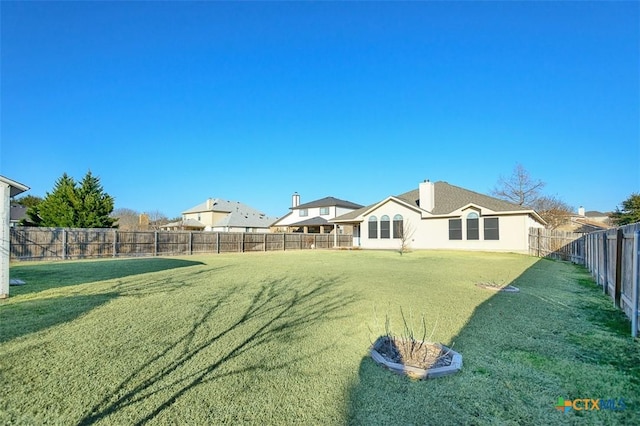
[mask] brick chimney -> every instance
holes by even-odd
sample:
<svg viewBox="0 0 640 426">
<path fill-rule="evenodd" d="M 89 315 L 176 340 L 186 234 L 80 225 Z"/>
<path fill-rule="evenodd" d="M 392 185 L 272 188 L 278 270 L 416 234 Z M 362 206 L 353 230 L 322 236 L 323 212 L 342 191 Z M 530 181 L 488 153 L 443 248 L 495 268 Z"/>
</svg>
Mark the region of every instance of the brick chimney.
<svg viewBox="0 0 640 426">
<path fill-rule="evenodd" d="M 419 183 L 419 207 L 429 212 L 433 210 L 435 206 L 435 195 L 434 184 L 428 180 L 424 180 L 426 181 Z"/>
</svg>

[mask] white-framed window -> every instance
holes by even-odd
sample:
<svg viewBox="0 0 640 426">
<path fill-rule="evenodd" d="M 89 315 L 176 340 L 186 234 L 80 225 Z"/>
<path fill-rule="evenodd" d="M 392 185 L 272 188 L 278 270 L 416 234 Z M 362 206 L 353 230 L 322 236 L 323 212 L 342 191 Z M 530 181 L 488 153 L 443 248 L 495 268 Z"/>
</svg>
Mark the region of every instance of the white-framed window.
<svg viewBox="0 0 640 426">
<path fill-rule="evenodd" d="M 377 217 L 375 216 L 370 216 L 368 220 L 368 234 L 370 239 L 374 239 L 378 238 L 378 226 Z"/>
<path fill-rule="evenodd" d="M 467 240 L 479 240 L 479 215 L 475 212 L 470 212 L 467 216 Z"/>
<path fill-rule="evenodd" d="M 329 215 L 330 213 L 330 208 L 328 207 L 321 207 L 320 210 L 320 215 Z"/>
<path fill-rule="evenodd" d="M 396 239 L 402 238 L 403 232 L 404 232 L 403 223 L 403 219 L 402 215 L 398 214 L 396 214 L 393 219 L 393 238 Z"/>
<path fill-rule="evenodd" d="M 299 212 L 299 216 L 302 217 L 307 217 L 308 215 L 308 209 L 300 209 Z"/>
<path fill-rule="evenodd" d="M 449 240 L 462 240 L 462 219 L 449 219 Z"/>
<path fill-rule="evenodd" d="M 499 218 L 483 218 L 484 230 L 484 240 L 499 240 Z"/>
<path fill-rule="evenodd" d="M 383 215 L 380 220 L 380 238 L 383 239 L 389 239 L 390 237 L 390 221 L 389 216 L 385 215 Z"/>
</svg>

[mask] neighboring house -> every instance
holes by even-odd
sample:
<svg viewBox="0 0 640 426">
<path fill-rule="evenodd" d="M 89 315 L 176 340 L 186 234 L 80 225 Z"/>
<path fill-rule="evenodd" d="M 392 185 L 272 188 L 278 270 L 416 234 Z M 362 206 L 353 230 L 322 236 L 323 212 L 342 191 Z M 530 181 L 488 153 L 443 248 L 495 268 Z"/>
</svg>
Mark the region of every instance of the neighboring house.
<svg viewBox="0 0 640 426">
<path fill-rule="evenodd" d="M 587 211 L 581 206 L 578 210 L 578 214 L 572 214 L 564 224 L 556 229 L 570 232 L 586 234 L 587 233 L 605 230 L 611 228 L 609 214 L 596 211 Z"/>
<path fill-rule="evenodd" d="M 236 201 L 230 201 L 210 198 L 203 203 L 187 210 L 182 213 L 182 221 L 170 223 L 161 227 L 161 229 L 168 230 L 192 230 L 226 232 L 249 232 L 264 233 L 269 232 L 269 225 L 273 222 L 275 218 L 266 216 L 265 214 L 251 207 Z"/>
<path fill-rule="evenodd" d="M 277 232 L 328 233 L 332 232 L 337 228 L 338 233 L 352 234 L 351 224 L 341 225 L 330 223 L 329 220 L 363 207 L 362 205 L 332 197 L 327 197 L 306 203 L 300 205 L 300 194 L 294 193 L 292 197 L 292 205 L 290 208 L 291 212 L 279 219 L 271 225 L 272 231 Z"/>
<path fill-rule="evenodd" d="M 440 181 L 433 183 L 425 180 L 416 189 L 397 196 L 390 196 L 374 204 L 334 218 L 330 222 L 342 225 L 352 225 L 354 230 L 354 246 L 375 249 L 400 249 L 403 238 L 410 249 L 452 249 L 502 251 L 527 253 L 529 227 L 545 227 L 545 221 L 533 210 Z"/>
<path fill-rule="evenodd" d="M 18 225 L 21 220 L 27 218 L 26 212 L 28 208 L 19 204 L 10 204 L 10 226 L 13 227 Z"/>
</svg>

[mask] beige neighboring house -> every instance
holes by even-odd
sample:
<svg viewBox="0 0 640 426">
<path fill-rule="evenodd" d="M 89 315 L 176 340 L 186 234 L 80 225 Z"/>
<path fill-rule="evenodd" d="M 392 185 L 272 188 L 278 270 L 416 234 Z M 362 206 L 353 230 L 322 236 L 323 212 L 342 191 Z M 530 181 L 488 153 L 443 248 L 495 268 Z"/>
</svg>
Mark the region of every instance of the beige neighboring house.
<svg viewBox="0 0 640 426">
<path fill-rule="evenodd" d="M 577 215 L 575 213 L 570 216 L 566 222 L 556 229 L 576 233 L 588 234 L 587 233 L 600 231 L 608 229 L 612 227 L 609 217 L 610 213 L 604 213 L 597 211 L 585 211 L 584 207 L 580 206 Z"/>
<path fill-rule="evenodd" d="M 272 232 L 327 233 L 333 233 L 335 228 L 339 234 L 353 234 L 351 224 L 338 225 L 330 222 L 330 220 L 336 217 L 353 211 L 362 207 L 362 205 L 330 196 L 302 204 L 300 204 L 300 196 L 297 192 L 292 195 L 292 205 L 289 213 L 279 219 L 271 225 Z"/>
<path fill-rule="evenodd" d="M 251 207 L 236 201 L 230 201 L 210 198 L 204 202 L 183 212 L 181 221 L 167 224 L 162 226 L 161 229 L 166 230 L 190 230 L 224 232 L 247 232 L 264 233 L 269 232 L 269 226 L 276 218 L 267 216 L 263 213 Z"/>
<path fill-rule="evenodd" d="M 388 197 L 376 203 L 334 218 L 329 221 L 343 226 L 350 225 L 354 228 L 354 246 L 369 249 L 400 249 L 404 234 L 410 249 L 452 249 L 498 251 L 527 253 L 529 227 L 545 227 L 545 221 L 533 210 L 492 197 L 452 185 L 446 182 L 432 182 L 426 181 L 419 184 L 418 188 L 400 195 Z"/>
</svg>

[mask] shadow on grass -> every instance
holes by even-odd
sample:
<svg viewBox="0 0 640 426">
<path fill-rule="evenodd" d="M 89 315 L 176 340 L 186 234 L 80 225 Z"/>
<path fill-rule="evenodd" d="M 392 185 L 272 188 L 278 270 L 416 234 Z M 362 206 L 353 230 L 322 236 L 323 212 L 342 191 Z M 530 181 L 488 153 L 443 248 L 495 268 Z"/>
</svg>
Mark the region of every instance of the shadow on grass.
<svg viewBox="0 0 640 426">
<path fill-rule="evenodd" d="M 198 265 L 202 265 L 202 262 L 181 259 L 163 258 L 142 258 L 140 259 L 121 259 L 90 261 L 74 261 L 38 264 L 21 264 L 11 269 L 11 277 L 26 281 L 26 285 L 10 287 L 10 296 L 21 295 L 47 290 L 53 288 L 69 286 L 125 277 Z"/>
<path fill-rule="evenodd" d="M 290 282 L 286 279 L 263 282 L 257 292 L 248 295 L 245 308 L 234 310 L 233 318 L 229 318 L 229 311 L 222 308 L 231 303 L 236 304 L 233 297 L 245 290 L 240 287 L 228 288 L 225 293 L 214 298 L 211 304 L 202 307 L 202 312 L 183 333 L 136 367 L 113 388 L 79 420 L 79 424 L 90 424 L 97 422 L 133 405 L 139 405 L 135 410 L 137 419 L 131 423 L 140 425 L 152 420 L 194 388 L 230 376 L 258 372 L 267 372 L 285 368 L 296 362 L 316 356 L 328 348 L 318 348 L 310 354 L 272 353 L 273 345 L 279 342 L 294 342 L 305 330 L 329 320 L 341 318 L 341 310 L 355 301 L 354 296 L 338 292 L 338 278 L 319 279 L 304 286 L 299 283 Z"/>
<path fill-rule="evenodd" d="M 118 296 L 115 292 L 106 294 L 78 295 L 24 301 L 19 303 L 2 306 L 0 310 L 0 322 L 2 329 L 0 336 L 0 343 L 25 335 L 32 333 L 66 322 L 70 321 Z"/>
<path fill-rule="evenodd" d="M 638 424 L 638 410 L 589 412 L 573 411 L 567 414 L 554 409 L 558 398 L 624 398 L 629 405 L 637 406 L 636 398 L 640 393 L 639 377 L 640 353 L 638 346 L 629 336 L 624 315 L 610 306 L 611 302 L 593 282 L 586 283 L 584 270 L 574 265 L 556 261 L 539 260 L 510 284 L 521 289 L 517 294 L 498 293 L 479 305 L 457 336 L 453 339 L 454 349 L 463 355 L 463 370 L 455 375 L 423 381 L 414 381 L 387 371 L 365 356 L 361 362 L 357 382 L 352 386 L 347 407 L 350 424 L 484 424 L 495 423 L 522 424 L 565 424 L 579 419 L 608 424 Z"/>
</svg>

